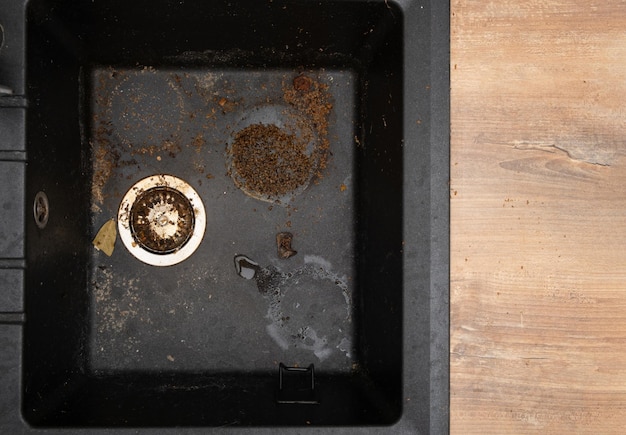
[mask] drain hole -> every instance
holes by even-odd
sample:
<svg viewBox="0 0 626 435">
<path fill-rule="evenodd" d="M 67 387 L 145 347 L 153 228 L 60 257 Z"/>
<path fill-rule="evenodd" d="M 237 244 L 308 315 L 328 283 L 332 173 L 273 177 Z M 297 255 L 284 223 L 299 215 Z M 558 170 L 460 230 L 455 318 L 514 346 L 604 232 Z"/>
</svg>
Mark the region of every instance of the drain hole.
<svg viewBox="0 0 626 435">
<path fill-rule="evenodd" d="M 123 244 L 134 257 L 147 264 L 155 266 L 171 266 L 179 263 L 193 254 L 203 240 L 206 224 L 206 214 L 203 203 L 195 190 L 185 181 L 171 175 L 157 174 L 143 179 L 134 184 L 125 195 L 118 210 L 118 231 Z"/>
<path fill-rule="evenodd" d="M 49 203 L 47 195 L 41 191 L 36 194 L 34 201 L 33 208 L 34 217 L 37 227 L 41 229 L 45 228 L 48 222 L 49 216 Z"/>
<path fill-rule="evenodd" d="M 130 211 L 130 226 L 132 235 L 136 243 L 149 252 L 162 255 L 169 254 L 178 250 L 184 246 L 192 236 L 194 228 L 194 214 L 193 207 L 188 198 L 177 190 L 164 186 L 152 188 L 138 195 Z"/>
</svg>

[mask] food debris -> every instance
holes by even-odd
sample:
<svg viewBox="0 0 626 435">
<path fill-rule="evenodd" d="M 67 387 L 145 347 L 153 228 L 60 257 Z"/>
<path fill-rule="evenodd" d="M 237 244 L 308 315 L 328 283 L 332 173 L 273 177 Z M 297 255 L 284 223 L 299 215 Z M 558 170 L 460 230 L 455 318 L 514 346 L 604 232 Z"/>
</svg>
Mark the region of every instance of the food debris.
<svg viewBox="0 0 626 435">
<path fill-rule="evenodd" d="M 202 152 L 203 146 L 204 146 L 206 142 L 204 138 L 202 133 L 198 133 L 194 138 L 192 141 L 192 145 L 195 149 L 195 150 L 198 154 Z"/>
<path fill-rule="evenodd" d="M 294 90 L 295 89 L 299 91 L 306 92 L 310 91 L 313 86 L 313 80 L 310 78 L 304 75 L 300 75 L 296 77 L 295 77 L 293 81 Z"/>
<path fill-rule="evenodd" d="M 301 73 L 293 79 L 291 87 L 287 83 L 283 85 L 284 96 L 283 94 L 284 101 L 302 113 L 309 119 L 317 134 L 319 142 L 317 146 L 317 151 L 321 156 L 316 172 L 317 179 L 321 178 L 323 171 L 326 167 L 330 144 L 328 137 L 329 114 L 333 108 L 328 85 L 318 82 L 312 78 Z"/>
<path fill-rule="evenodd" d="M 218 100 L 216 96 L 216 100 L 217 104 L 221 107 L 223 113 L 227 113 L 235 111 L 241 101 L 233 101 L 228 99 L 224 97 L 220 97 Z"/>
<path fill-rule="evenodd" d="M 276 240 L 279 258 L 286 259 L 291 257 L 297 254 L 297 251 L 292 249 L 291 245 L 293 238 L 293 234 L 288 232 L 281 232 L 276 235 Z"/>
<path fill-rule="evenodd" d="M 343 192 L 347 190 L 347 186 L 346 185 L 342 183 L 340 186 L 340 191 Z"/>
<path fill-rule="evenodd" d="M 114 250 L 114 246 L 117 234 L 116 223 L 114 219 L 110 219 L 102 226 L 93 240 L 93 244 L 96 249 L 103 252 L 108 256 L 111 256 Z"/>
<path fill-rule="evenodd" d="M 173 362 L 175 361 L 175 358 L 171 355 L 168 354 L 167 357 L 166 357 L 168 361 Z"/>
</svg>

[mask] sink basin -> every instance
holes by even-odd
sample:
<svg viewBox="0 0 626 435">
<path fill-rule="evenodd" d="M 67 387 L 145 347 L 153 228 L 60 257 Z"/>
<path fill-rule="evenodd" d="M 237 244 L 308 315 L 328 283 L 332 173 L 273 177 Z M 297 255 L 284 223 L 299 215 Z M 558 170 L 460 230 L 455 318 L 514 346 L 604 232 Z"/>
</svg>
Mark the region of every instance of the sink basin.
<svg viewBox="0 0 626 435">
<path fill-rule="evenodd" d="M 301 433 L 305 428 L 346 433 L 442 433 L 448 430 L 448 59 L 448 4 L 411 1 L 113 1 L 0 0 L 0 133 L 8 139 L 0 144 L 0 177 L 10 189 L 0 192 L 0 332 L 3 391 L 0 395 L 0 425 L 19 433 L 43 428 L 85 432 L 104 428 L 155 431 L 237 431 Z"/>
</svg>

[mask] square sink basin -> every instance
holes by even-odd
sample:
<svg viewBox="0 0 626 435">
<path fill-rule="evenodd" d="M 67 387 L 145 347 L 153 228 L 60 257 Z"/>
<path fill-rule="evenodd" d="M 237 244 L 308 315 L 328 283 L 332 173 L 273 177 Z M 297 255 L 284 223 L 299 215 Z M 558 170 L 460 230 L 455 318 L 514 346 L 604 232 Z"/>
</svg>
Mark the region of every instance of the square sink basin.
<svg viewBox="0 0 626 435">
<path fill-rule="evenodd" d="M 445 2 L 368 0 L 120 1 L 0 0 L 0 129 L 13 139 L 0 149 L 0 173 L 13 190 L 0 194 L 3 212 L 0 221 L 15 228 L 17 242 L 0 246 L 0 316 L 0 340 L 9 350 L 3 358 L 5 393 L 0 393 L 0 425 L 21 433 L 46 429 L 87 433 L 101 429 L 192 432 L 315 433 L 445 433 L 448 429 L 448 340 L 449 8 Z"/>
</svg>

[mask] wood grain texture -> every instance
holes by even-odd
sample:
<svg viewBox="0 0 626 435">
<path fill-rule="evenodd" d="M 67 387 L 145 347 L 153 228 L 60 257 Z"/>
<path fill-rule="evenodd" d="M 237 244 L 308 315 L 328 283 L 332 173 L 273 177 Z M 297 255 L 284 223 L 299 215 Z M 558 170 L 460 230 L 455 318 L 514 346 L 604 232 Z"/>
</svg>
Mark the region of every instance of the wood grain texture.
<svg viewBox="0 0 626 435">
<path fill-rule="evenodd" d="M 623 1 L 549 0 L 512 1 L 452 0 L 451 7 L 451 433 L 624 433 L 626 426 L 626 5 Z"/>
</svg>

